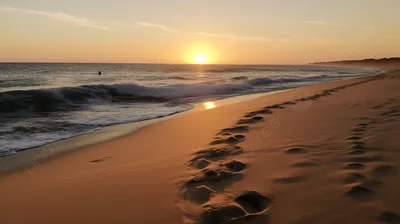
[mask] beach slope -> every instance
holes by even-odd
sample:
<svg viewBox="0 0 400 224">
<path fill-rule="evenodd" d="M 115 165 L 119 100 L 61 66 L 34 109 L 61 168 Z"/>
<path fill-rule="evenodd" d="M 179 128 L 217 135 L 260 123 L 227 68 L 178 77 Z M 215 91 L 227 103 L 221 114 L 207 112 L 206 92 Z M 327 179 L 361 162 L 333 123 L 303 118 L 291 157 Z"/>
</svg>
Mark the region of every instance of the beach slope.
<svg viewBox="0 0 400 224">
<path fill-rule="evenodd" d="M 84 148 L 48 162 L 0 177 L 0 223 L 22 223 L 236 223 L 400 223 L 400 204 L 397 196 L 399 187 L 400 151 L 399 129 L 400 125 L 400 72 L 393 71 L 385 74 L 322 84 L 294 89 L 256 99 L 198 112 L 187 113 L 176 118 L 156 123 L 124 137 Z"/>
</svg>

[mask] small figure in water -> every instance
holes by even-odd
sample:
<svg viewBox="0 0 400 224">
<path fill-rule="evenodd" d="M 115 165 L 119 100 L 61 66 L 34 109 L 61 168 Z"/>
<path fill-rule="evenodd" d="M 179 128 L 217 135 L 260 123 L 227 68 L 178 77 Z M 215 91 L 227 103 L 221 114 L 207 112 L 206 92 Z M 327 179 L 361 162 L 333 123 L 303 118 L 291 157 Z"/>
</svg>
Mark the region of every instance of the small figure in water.
<svg viewBox="0 0 400 224">
<path fill-rule="evenodd" d="M 98 75 L 102 75 L 101 71 L 98 71 Z"/>
</svg>

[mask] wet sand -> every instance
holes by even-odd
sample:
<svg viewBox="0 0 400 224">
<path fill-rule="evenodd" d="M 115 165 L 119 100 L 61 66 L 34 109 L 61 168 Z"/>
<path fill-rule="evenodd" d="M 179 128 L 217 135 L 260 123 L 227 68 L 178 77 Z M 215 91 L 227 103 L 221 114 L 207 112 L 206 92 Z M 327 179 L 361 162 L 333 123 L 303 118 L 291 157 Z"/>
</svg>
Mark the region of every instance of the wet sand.
<svg viewBox="0 0 400 224">
<path fill-rule="evenodd" d="M 144 127 L 139 131 L 114 140 L 86 147 L 58 158 L 15 173 L 0 177 L 0 223 L 212 223 L 400 223 L 400 204 L 396 196 L 399 188 L 400 144 L 399 135 L 400 119 L 400 72 L 395 71 L 381 75 L 321 84 L 286 91 L 252 100 L 187 114 Z"/>
</svg>

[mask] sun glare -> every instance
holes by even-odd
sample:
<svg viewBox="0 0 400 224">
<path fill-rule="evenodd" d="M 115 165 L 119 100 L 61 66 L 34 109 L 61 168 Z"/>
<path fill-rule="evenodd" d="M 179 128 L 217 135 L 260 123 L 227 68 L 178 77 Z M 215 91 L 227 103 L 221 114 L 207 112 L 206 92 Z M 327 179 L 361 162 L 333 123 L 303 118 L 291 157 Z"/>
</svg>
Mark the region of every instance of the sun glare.
<svg viewBox="0 0 400 224">
<path fill-rule="evenodd" d="M 191 64 L 212 64 L 216 63 L 218 59 L 218 55 L 216 50 L 215 48 L 205 44 L 197 44 L 199 45 L 194 45 L 187 48 L 186 49 L 183 55 L 183 58 L 186 63 Z"/>
<path fill-rule="evenodd" d="M 213 109 L 217 106 L 216 105 L 214 102 L 206 102 L 204 103 L 203 103 L 206 110 Z"/>
<path fill-rule="evenodd" d="M 208 59 L 206 54 L 202 53 L 197 53 L 199 54 L 196 54 L 194 58 L 194 62 L 197 64 L 206 64 L 208 63 Z"/>
</svg>

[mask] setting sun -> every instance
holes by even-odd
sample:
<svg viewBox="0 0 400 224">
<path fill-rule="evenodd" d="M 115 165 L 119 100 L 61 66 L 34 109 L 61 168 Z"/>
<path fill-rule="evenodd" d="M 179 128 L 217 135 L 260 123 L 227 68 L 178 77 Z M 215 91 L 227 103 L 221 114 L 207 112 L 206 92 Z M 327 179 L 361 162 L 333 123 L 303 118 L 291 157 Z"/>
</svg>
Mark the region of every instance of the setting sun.
<svg viewBox="0 0 400 224">
<path fill-rule="evenodd" d="M 202 53 L 197 53 L 199 54 L 196 54 L 194 58 L 194 62 L 197 64 L 206 64 L 208 63 L 208 59 L 206 54 Z"/>
<path fill-rule="evenodd" d="M 183 58 L 186 63 L 191 64 L 213 64 L 217 62 L 218 57 L 216 49 L 207 44 L 197 44 L 186 48 L 184 53 L 183 54 Z"/>
</svg>

